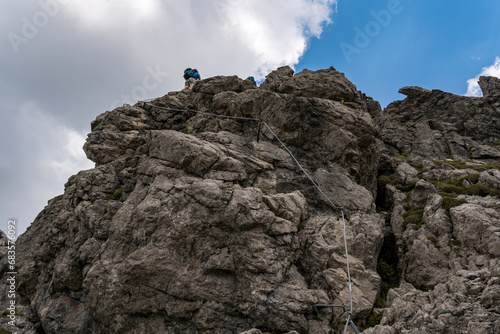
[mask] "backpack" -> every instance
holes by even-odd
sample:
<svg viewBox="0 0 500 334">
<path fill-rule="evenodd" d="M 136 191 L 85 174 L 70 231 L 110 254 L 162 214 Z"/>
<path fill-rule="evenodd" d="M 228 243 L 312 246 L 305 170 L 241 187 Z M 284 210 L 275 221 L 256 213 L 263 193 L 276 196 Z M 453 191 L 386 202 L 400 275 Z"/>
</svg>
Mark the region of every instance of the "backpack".
<svg viewBox="0 0 500 334">
<path fill-rule="evenodd" d="M 249 76 L 248 78 L 247 76 L 247 80 L 251 81 L 256 87 L 257 85 L 257 84 L 253 76 Z"/>
<path fill-rule="evenodd" d="M 198 74 L 199 77 L 199 74 L 197 70 L 198 69 L 194 69 L 188 68 L 184 71 L 184 75 L 183 76 L 185 80 L 186 80 L 191 77 L 195 77 L 195 74 Z"/>
</svg>

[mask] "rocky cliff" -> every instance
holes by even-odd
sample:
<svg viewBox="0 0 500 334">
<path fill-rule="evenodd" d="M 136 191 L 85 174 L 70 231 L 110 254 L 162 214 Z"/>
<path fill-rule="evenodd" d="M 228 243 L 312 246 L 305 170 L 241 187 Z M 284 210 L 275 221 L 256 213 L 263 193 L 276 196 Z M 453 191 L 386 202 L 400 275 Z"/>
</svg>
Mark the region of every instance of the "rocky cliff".
<svg viewBox="0 0 500 334">
<path fill-rule="evenodd" d="M 410 86 L 400 90 L 409 97 L 391 104 L 384 111 L 334 68 L 296 73 L 286 66 L 270 73 L 260 88 L 236 77 L 215 77 L 197 82 L 192 92 L 173 92 L 151 101 L 121 107 L 98 116 L 83 148 L 96 167 L 69 178 L 63 195 L 53 198 L 17 242 L 17 292 L 23 313 L 25 333 L 324 333 L 343 333 L 346 315 L 341 308 L 314 307 L 319 304 L 343 305 L 348 312 L 352 294 L 354 323 L 366 333 L 500 333 L 500 169 L 500 99 L 496 80 L 480 79 L 486 96 L 472 99 Z M 345 239 L 349 255 L 349 268 L 344 248 L 343 213 L 346 219 Z M 2 261 L 2 276 L 8 271 L 6 257 Z M 351 293 L 348 274 L 353 278 Z"/>
</svg>

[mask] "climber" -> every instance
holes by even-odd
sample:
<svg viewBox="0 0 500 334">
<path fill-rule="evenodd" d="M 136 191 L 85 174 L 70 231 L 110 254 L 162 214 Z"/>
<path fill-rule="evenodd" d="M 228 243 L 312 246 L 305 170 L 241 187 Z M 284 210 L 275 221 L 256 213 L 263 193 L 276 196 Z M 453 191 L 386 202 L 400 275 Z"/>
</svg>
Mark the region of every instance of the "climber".
<svg viewBox="0 0 500 334">
<path fill-rule="evenodd" d="M 255 86 L 257 86 L 257 82 L 255 80 L 253 76 L 249 76 L 248 78 L 247 76 L 247 80 L 251 81 L 254 85 Z"/>
<path fill-rule="evenodd" d="M 183 76 L 185 80 L 185 86 L 183 90 L 183 91 L 187 90 L 191 90 L 194 85 L 195 82 L 202 79 L 200 75 L 196 69 L 187 68 L 184 72 L 184 74 Z"/>
</svg>

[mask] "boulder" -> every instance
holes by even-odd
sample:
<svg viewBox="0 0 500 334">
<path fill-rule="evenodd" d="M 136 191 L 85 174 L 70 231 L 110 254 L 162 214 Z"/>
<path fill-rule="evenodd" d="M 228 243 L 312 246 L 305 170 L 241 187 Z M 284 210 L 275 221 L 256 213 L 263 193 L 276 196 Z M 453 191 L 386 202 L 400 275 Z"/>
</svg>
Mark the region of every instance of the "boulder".
<svg viewBox="0 0 500 334">
<path fill-rule="evenodd" d="M 487 97 L 492 96 L 499 96 L 500 94 L 500 79 L 496 77 L 490 76 L 480 76 L 479 79 L 478 83 L 483 93 L 483 96 Z"/>
</svg>

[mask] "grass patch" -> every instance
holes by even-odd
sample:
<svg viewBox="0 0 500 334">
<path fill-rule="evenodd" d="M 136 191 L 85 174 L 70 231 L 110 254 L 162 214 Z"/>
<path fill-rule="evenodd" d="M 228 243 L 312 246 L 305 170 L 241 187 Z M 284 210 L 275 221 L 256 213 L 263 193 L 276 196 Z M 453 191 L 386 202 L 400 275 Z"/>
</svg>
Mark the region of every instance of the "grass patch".
<svg viewBox="0 0 500 334">
<path fill-rule="evenodd" d="M 434 183 L 439 192 L 450 194 L 460 195 L 460 194 L 472 196 L 480 196 L 484 197 L 489 195 L 494 196 L 500 197 L 500 191 L 496 189 L 490 188 L 485 185 L 481 183 L 477 183 L 479 178 L 479 174 L 471 174 L 471 175 L 463 177 L 457 180 L 453 179 L 435 182 Z M 469 188 L 463 187 L 463 183 L 464 179 L 473 184 Z"/>
<path fill-rule="evenodd" d="M 406 229 L 406 227 L 410 224 L 414 224 L 416 229 L 418 229 L 422 226 L 424 209 L 420 208 L 416 207 L 418 208 L 412 208 L 408 211 L 403 214 L 404 221 L 403 222 L 403 228 Z"/>
<path fill-rule="evenodd" d="M 466 180 L 473 184 L 477 183 L 479 180 L 480 174 L 476 173 L 478 174 L 471 174 L 463 177 L 457 180 L 461 185 L 463 181 Z"/>
<path fill-rule="evenodd" d="M 382 280 L 381 286 L 381 290 L 379 296 L 378 296 L 374 305 L 375 308 L 386 308 L 386 301 L 388 293 L 391 288 L 396 288 L 399 284 L 399 278 L 396 273 L 393 267 L 387 263 L 382 259 L 380 259 L 377 264 L 377 272 L 380 276 Z"/>
<path fill-rule="evenodd" d="M 451 242 L 453 246 L 459 247 L 463 244 L 462 243 L 460 240 L 454 239 L 453 238 L 452 242 Z"/>
<path fill-rule="evenodd" d="M 437 239 L 435 237 L 431 236 L 427 236 L 427 238 L 435 247 L 439 249 L 440 247 L 437 243 Z"/>
<path fill-rule="evenodd" d="M 439 181 L 434 182 L 435 186 L 445 192 L 461 194 L 465 194 L 467 193 L 466 188 L 462 185 L 465 180 L 472 184 L 476 184 L 479 180 L 480 174 L 471 174 L 466 176 L 465 176 L 458 179 L 450 179 Z M 458 188 L 454 189 L 449 185 L 457 187 Z"/>
<path fill-rule="evenodd" d="M 439 192 L 438 194 L 443 198 L 443 209 L 448 210 L 452 208 L 453 207 L 461 205 L 467 202 L 465 199 L 458 199 L 456 194 L 450 193 Z"/>
<path fill-rule="evenodd" d="M 405 185 L 399 184 L 401 185 L 396 185 L 396 188 L 401 191 L 405 193 L 408 193 L 413 190 L 415 186 L 418 181 L 412 181 Z"/>
<path fill-rule="evenodd" d="M 401 154 L 396 156 L 396 158 L 397 158 L 404 161 L 409 162 L 412 160 L 407 153 L 401 153 Z"/>
<path fill-rule="evenodd" d="M 455 180 L 449 180 L 445 181 L 439 182 L 436 184 L 436 188 L 440 191 L 445 193 L 454 194 L 466 194 L 466 190 L 465 187 L 454 184 L 456 182 L 447 182 L 450 181 L 457 181 Z"/>
<path fill-rule="evenodd" d="M 394 174 L 390 174 L 392 175 L 383 175 L 379 176 L 377 180 L 379 189 L 380 188 L 384 188 L 387 184 L 393 185 L 399 190 L 405 193 L 407 193 L 414 189 L 415 185 L 416 185 L 417 181 L 413 181 L 405 185 L 403 185 L 402 181 Z"/>
<path fill-rule="evenodd" d="M 437 189 L 440 196 L 442 196 L 444 202 L 443 207 L 444 209 L 448 210 L 453 207 L 466 203 L 466 199 L 458 199 L 457 195 L 482 196 L 493 196 L 500 197 L 500 191 L 496 189 L 490 188 L 478 182 L 479 178 L 479 174 L 471 174 L 458 179 L 451 179 L 433 182 Z M 463 184 L 465 180 L 472 184 L 470 187 L 466 188 Z"/>
<path fill-rule="evenodd" d="M 500 192 L 499 190 L 490 188 L 480 183 L 477 183 L 468 188 L 467 189 L 467 194 L 469 195 L 482 196 L 484 197 L 489 195 L 494 196 L 500 196 Z"/>
<path fill-rule="evenodd" d="M 386 282 L 392 287 L 396 287 L 399 283 L 399 278 L 398 278 L 394 269 L 393 266 L 392 266 L 382 259 L 377 263 L 377 271 L 380 275 L 382 280 Z"/>
<path fill-rule="evenodd" d="M 389 264 L 382 259 L 379 259 L 377 266 L 377 272 L 382 280 L 380 287 L 380 293 L 375 301 L 374 308 L 386 308 L 387 295 L 389 294 L 389 290 L 398 287 L 399 283 L 399 278 L 394 269 L 394 267 Z M 363 330 L 370 327 L 373 327 L 379 324 L 382 319 L 383 313 L 376 315 L 371 313 L 366 320 L 366 325 Z"/>
<path fill-rule="evenodd" d="M 422 173 L 426 171 L 426 169 L 424 168 L 422 163 L 411 163 L 409 164 L 420 172 L 422 172 Z"/>
<path fill-rule="evenodd" d="M 388 293 L 391 288 L 389 284 L 385 282 L 382 282 L 381 285 L 381 289 L 380 293 L 375 302 L 374 307 L 375 308 L 385 308 L 386 306 L 386 302 Z"/>
<path fill-rule="evenodd" d="M 447 310 L 442 309 L 438 311 L 437 316 L 439 316 L 445 314 L 451 313 L 451 312 Z"/>
<path fill-rule="evenodd" d="M 377 308 L 385 308 L 386 306 L 386 301 L 388 292 L 390 289 L 386 282 L 381 284 L 381 289 L 380 294 L 377 298 L 374 304 L 374 307 Z"/>
<path fill-rule="evenodd" d="M 389 235 L 385 237 L 378 257 L 376 270 L 381 278 L 381 289 L 374 305 L 375 308 L 385 308 L 387 296 L 390 289 L 398 287 L 400 282 L 400 274 L 398 271 L 399 257 L 396 242 L 394 235 Z"/>
<path fill-rule="evenodd" d="M 401 180 L 394 174 L 390 174 L 392 175 L 383 175 L 379 176 L 377 180 L 379 187 L 383 187 L 387 185 L 387 184 L 396 185 L 401 184 Z"/>
<path fill-rule="evenodd" d="M 381 321 L 383 317 L 383 312 L 382 312 L 377 315 L 372 314 L 368 317 L 366 327 L 367 325 L 367 328 L 376 326 L 376 325 L 380 324 Z"/>
<path fill-rule="evenodd" d="M 360 332 L 362 332 L 367 329 L 379 325 L 383 317 L 383 312 L 381 312 L 377 315 L 376 315 L 372 313 L 367 317 L 365 325 L 359 327 Z"/>
<path fill-rule="evenodd" d="M 6 310 L 1 310 L 0 312 L 0 316 L 5 316 L 6 318 L 9 314 L 10 316 L 10 311 L 5 309 Z M 24 314 L 19 312 L 15 312 L 14 315 L 17 316 L 24 316 Z"/>
<path fill-rule="evenodd" d="M 0 328 L 0 334 L 11 334 L 13 333 L 9 331 L 4 329 L 5 328 Z"/>
<path fill-rule="evenodd" d="M 121 188 L 117 189 L 116 189 L 112 195 L 107 196 L 101 199 L 108 200 L 119 200 L 121 197 L 123 193 L 123 189 Z"/>
</svg>

